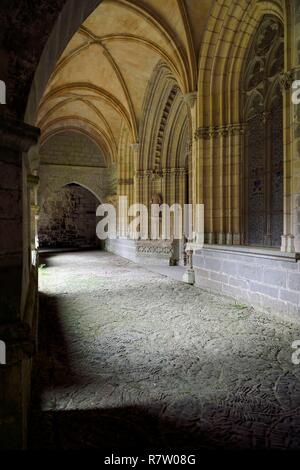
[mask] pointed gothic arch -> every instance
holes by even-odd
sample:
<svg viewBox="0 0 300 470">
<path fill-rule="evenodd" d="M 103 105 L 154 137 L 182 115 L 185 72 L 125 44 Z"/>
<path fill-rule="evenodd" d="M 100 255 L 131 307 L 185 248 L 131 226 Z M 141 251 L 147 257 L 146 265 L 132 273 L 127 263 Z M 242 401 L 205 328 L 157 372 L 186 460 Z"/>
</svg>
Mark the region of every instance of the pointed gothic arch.
<svg viewBox="0 0 300 470">
<path fill-rule="evenodd" d="M 242 78 L 243 99 L 242 104 L 242 113 L 245 124 L 244 163 L 243 189 L 244 193 L 244 235 L 246 244 L 277 247 L 281 246 L 281 237 L 284 231 L 283 224 L 283 157 L 284 153 L 283 144 L 283 98 L 280 83 L 280 77 L 284 69 L 284 28 L 279 19 L 272 15 L 264 15 L 250 46 L 245 62 Z"/>
</svg>

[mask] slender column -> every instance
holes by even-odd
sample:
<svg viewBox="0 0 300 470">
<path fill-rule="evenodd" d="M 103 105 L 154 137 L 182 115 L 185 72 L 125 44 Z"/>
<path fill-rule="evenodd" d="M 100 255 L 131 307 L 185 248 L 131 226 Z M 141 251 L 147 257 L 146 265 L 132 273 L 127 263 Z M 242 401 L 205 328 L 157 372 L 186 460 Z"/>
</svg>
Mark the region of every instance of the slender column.
<svg viewBox="0 0 300 470">
<path fill-rule="evenodd" d="M 281 250 L 284 252 L 300 252 L 300 104 L 293 103 L 292 99 L 293 93 L 293 84 L 300 79 L 300 0 L 295 0 L 291 5 L 291 10 L 289 19 L 290 23 L 287 36 L 287 49 L 289 52 L 287 55 L 287 71 L 281 76 L 281 85 L 284 95 L 284 199 L 284 233 L 282 237 L 282 243 Z"/>
<path fill-rule="evenodd" d="M 140 151 L 140 145 L 139 143 L 135 143 L 131 145 L 132 152 L 133 154 L 134 176 L 134 203 L 136 204 L 141 202 L 140 199 L 141 195 L 140 194 L 140 186 L 138 174 L 139 169 Z"/>
<path fill-rule="evenodd" d="M 292 190 L 292 199 L 291 203 L 292 207 L 292 229 L 289 235 L 287 233 L 287 240 L 286 251 L 293 251 L 300 252 L 300 104 L 294 104 L 292 106 L 291 149 L 291 168 L 292 180 L 291 184 Z M 291 67 L 292 79 L 296 81 L 300 81 L 300 0 L 295 0 L 292 4 L 292 10 L 291 14 L 293 37 L 290 43 L 295 47 L 292 47 L 292 62 Z"/>
</svg>

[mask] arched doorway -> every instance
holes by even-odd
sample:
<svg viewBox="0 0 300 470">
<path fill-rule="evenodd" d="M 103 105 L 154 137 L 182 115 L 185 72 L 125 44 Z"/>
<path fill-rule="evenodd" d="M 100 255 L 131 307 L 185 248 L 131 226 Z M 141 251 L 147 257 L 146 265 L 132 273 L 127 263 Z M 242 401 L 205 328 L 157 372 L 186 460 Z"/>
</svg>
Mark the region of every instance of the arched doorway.
<svg viewBox="0 0 300 470">
<path fill-rule="evenodd" d="M 70 183 L 55 192 L 50 193 L 48 197 L 43 203 L 39 220 L 39 242 L 40 248 L 93 248 L 98 247 L 100 243 L 96 235 L 96 210 L 99 202 L 95 196 L 88 190 L 76 183 Z"/>
<path fill-rule="evenodd" d="M 246 59 L 243 82 L 244 97 L 243 110 L 246 127 L 245 144 L 245 156 L 244 169 L 245 173 L 244 184 L 245 238 L 246 244 L 277 247 L 281 246 L 281 237 L 284 231 L 283 226 L 283 99 L 280 84 L 280 77 L 284 67 L 284 33 L 283 26 L 277 18 L 271 15 L 266 15 L 263 19 L 253 40 Z"/>
</svg>

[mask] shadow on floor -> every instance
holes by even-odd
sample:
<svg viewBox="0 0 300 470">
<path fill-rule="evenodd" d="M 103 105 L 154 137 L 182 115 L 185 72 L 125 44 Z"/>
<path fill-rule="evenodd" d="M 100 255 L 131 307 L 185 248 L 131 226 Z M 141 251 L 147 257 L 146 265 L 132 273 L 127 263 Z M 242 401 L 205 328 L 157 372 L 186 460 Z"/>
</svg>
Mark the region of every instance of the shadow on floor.
<svg viewBox="0 0 300 470">
<path fill-rule="evenodd" d="M 201 403 L 200 397 L 194 402 L 190 396 L 176 403 L 150 403 L 149 407 L 137 405 L 108 407 L 107 403 L 99 407 L 96 399 L 94 409 L 88 405 L 81 407 L 81 391 L 87 387 L 92 378 L 72 369 L 68 341 L 60 315 L 62 306 L 60 296 L 51 296 L 41 293 L 40 300 L 39 351 L 35 359 L 33 371 L 32 403 L 30 423 L 29 449 L 111 449 L 115 450 L 128 448 L 145 449 L 213 449 L 240 450 L 244 449 L 289 448 L 299 449 L 300 421 L 300 408 L 284 409 L 276 403 L 268 403 L 266 398 L 255 397 L 247 388 L 222 403 Z M 45 391 L 58 390 L 65 387 L 73 388 L 80 399 L 76 406 L 81 409 L 68 408 L 67 403 L 47 403 L 46 409 L 42 409 L 42 398 Z M 196 411 L 191 419 L 187 410 L 192 408 Z M 170 415 L 169 405 L 176 405 Z M 228 368 L 231 363 L 228 357 Z"/>
<path fill-rule="evenodd" d="M 57 297 L 40 293 L 40 300 L 39 351 L 35 359 L 33 371 L 32 402 L 30 421 L 29 449 L 120 449 L 130 448 L 145 449 L 153 448 L 170 449 L 214 448 L 223 446 L 209 432 L 199 435 L 196 423 L 189 423 L 188 427 L 177 423 L 163 416 L 160 409 L 156 413 L 140 406 L 128 406 L 104 409 L 62 410 L 54 408 L 46 411 L 41 409 L 41 400 L 43 392 L 52 388 L 74 386 L 78 390 L 86 385 L 84 376 L 78 376 L 72 369 L 69 359 L 68 342 L 65 336 L 59 313 L 59 305 Z"/>
</svg>

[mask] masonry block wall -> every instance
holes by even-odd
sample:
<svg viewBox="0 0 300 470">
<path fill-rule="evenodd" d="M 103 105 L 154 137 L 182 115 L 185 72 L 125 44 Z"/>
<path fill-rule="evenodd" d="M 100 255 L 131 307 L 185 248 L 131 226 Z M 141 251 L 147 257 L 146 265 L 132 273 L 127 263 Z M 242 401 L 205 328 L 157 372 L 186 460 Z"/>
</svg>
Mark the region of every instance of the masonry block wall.
<svg viewBox="0 0 300 470">
<path fill-rule="evenodd" d="M 71 131 L 66 131 L 61 133 L 60 133 L 49 139 L 43 144 L 41 152 L 42 163 L 47 164 L 47 163 L 56 164 L 67 164 L 77 166 L 77 165 L 82 166 L 87 165 L 91 167 L 104 167 L 106 166 L 104 158 L 98 146 L 94 142 L 84 135 L 82 134 Z"/>
<path fill-rule="evenodd" d="M 65 131 L 62 133 L 56 134 L 46 140 L 41 146 L 40 152 L 41 160 L 41 164 L 39 172 L 40 181 L 38 197 L 39 203 L 43 207 L 44 201 L 52 197 L 51 194 L 58 191 L 63 187 L 71 183 L 76 183 L 87 189 L 95 195 L 98 199 L 99 203 L 104 201 L 107 196 L 115 192 L 116 178 L 116 167 L 112 164 L 107 168 L 104 157 L 101 151 L 94 142 L 84 135 L 73 131 Z"/>
<path fill-rule="evenodd" d="M 285 314 L 299 319 L 300 309 L 300 268 L 299 255 L 282 253 L 271 250 L 262 250 L 260 254 L 253 249 L 240 247 L 230 252 L 226 247 L 226 251 L 219 247 L 208 247 L 194 255 L 194 266 L 196 278 L 196 285 L 205 289 L 237 299 L 239 303 L 250 305 L 264 311 L 269 311 L 276 313 Z"/>
<path fill-rule="evenodd" d="M 75 184 L 71 184 L 54 193 L 45 201 L 43 205 L 39 222 L 39 241 L 40 247 L 91 247 L 98 246 L 98 240 L 96 236 L 96 211 L 98 206 L 98 202 L 94 195 L 85 189 Z"/>
</svg>

